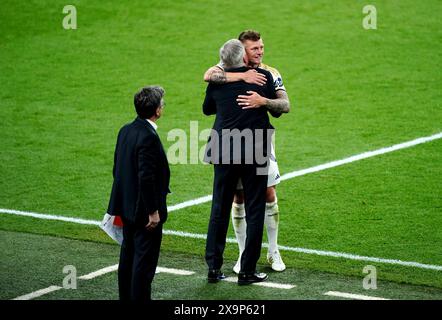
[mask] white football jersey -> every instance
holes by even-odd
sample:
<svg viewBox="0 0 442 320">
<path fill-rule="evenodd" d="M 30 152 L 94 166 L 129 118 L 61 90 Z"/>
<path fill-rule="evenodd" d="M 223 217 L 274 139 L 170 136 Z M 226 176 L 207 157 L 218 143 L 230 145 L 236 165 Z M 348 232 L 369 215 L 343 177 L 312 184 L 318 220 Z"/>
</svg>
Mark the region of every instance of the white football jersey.
<svg viewBox="0 0 442 320">
<path fill-rule="evenodd" d="M 282 90 L 286 91 L 285 87 L 283 83 L 282 77 L 278 70 L 265 64 L 261 63 L 259 67 L 270 72 L 273 78 L 273 82 L 275 90 L 275 91 Z"/>
</svg>

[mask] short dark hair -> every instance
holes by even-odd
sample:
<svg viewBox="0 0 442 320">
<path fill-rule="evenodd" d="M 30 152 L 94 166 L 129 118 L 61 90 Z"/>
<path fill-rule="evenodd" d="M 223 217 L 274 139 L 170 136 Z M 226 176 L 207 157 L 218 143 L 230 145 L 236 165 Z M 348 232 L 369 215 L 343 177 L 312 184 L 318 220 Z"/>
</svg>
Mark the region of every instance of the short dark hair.
<svg viewBox="0 0 442 320">
<path fill-rule="evenodd" d="M 244 42 L 246 40 L 257 41 L 261 39 L 260 33 L 258 31 L 254 30 L 246 30 L 242 32 L 241 32 L 238 38 L 241 42 Z"/>
<path fill-rule="evenodd" d="M 143 88 L 135 94 L 134 99 L 134 103 L 136 111 L 139 117 L 144 119 L 148 119 L 152 117 L 156 112 L 157 108 L 161 106 L 161 100 L 164 96 L 165 92 L 163 88 L 159 86 L 148 86 Z"/>
</svg>

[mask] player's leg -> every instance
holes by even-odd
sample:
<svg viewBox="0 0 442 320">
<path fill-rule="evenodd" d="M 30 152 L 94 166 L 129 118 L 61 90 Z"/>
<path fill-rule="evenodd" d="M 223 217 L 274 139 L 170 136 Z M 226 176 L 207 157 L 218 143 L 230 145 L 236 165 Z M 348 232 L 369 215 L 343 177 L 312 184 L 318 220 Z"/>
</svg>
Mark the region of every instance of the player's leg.
<svg viewBox="0 0 442 320">
<path fill-rule="evenodd" d="M 284 271 L 286 267 L 281 257 L 278 247 L 279 210 L 276 193 L 276 186 L 280 181 L 279 169 L 274 155 L 274 151 L 272 147 L 272 155 L 269 168 L 268 184 L 266 196 L 265 224 L 267 232 L 269 248 L 268 247 L 267 259 L 274 271 Z"/>
<path fill-rule="evenodd" d="M 239 249 L 239 256 L 237 262 L 233 268 L 234 273 L 239 273 L 241 265 L 240 266 L 241 256 L 245 247 L 246 235 L 246 231 L 247 225 L 245 217 L 244 198 L 241 181 L 239 181 L 235 195 L 231 213 L 232 223 L 235 232 L 235 236 L 237 240 Z"/>
<path fill-rule="evenodd" d="M 244 200 L 247 224 L 245 249 L 241 257 L 241 270 L 239 275 L 256 275 L 256 265 L 261 253 L 262 241 L 264 225 L 265 209 L 265 203 L 267 183 L 268 178 L 267 174 L 258 174 L 257 165 L 244 165 L 241 169 L 241 174 L 244 190 Z M 267 278 L 266 274 L 262 274 L 261 282 Z"/>
</svg>

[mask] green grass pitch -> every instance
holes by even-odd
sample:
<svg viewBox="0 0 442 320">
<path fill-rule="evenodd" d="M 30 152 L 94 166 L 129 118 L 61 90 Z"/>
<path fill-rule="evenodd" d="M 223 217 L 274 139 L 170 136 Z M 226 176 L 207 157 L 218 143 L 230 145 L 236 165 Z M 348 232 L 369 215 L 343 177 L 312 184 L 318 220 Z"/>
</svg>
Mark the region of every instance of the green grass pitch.
<svg viewBox="0 0 442 320">
<path fill-rule="evenodd" d="M 204 71 L 218 61 L 218 48 L 226 41 L 248 27 L 260 30 L 265 44 L 265 63 L 277 68 L 282 74 L 292 105 L 291 113 L 271 121 L 276 129 L 276 153 L 282 174 L 441 132 L 442 44 L 441 1 L 431 0 L 420 3 L 411 0 L 373 1 L 244 1 L 130 1 L 71 1 L 77 9 L 77 30 L 62 29 L 64 1 L 15 2 L 7 0 L 2 3 L 0 13 L 0 208 L 99 220 L 106 210 L 112 179 L 113 150 L 118 129 L 135 117 L 132 101 L 134 93 L 143 85 L 160 84 L 166 89 L 166 108 L 158 129 L 166 149 L 175 142 L 167 140 L 168 131 L 177 128 L 190 132 L 190 121 L 198 121 L 199 130 L 212 127 L 213 118 L 202 115 L 201 107 L 206 85 L 202 80 Z M 323 250 L 442 266 L 442 188 L 441 139 L 424 144 L 284 181 L 277 188 L 281 217 L 279 243 L 284 246 Z M 189 268 L 199 273 L 199 282 L 159 274 L 155 281 L 155 295 L 161 299 L 256 299 L 320 299 L 320 288 L 357 289 L 360 294 L 364 265 L 371 264 L 378 268 L 379 293 L 391 298 L 438 299 L 442 296 L 442 271 L 281 251 L 288 268 L 283 274 L 270 273 L 271 281 L 295 282 L 298 287 L 285 295 L 266 289 L 261 292 L 256 287 L 243 292 L 228 282 L 218 291 L 204 283 L 204 240 L 165 235 L 161 261 L 164 267 Z M 118 262 L 118 249 L 97 227 L 0 214 L 0 240 L 11 245 L 1 247 L 0 299 L 8 299 L 49 286 L 62 278 L 60 266 L 75 263 L 86 273 Z M 172 164 L 170 205 L 212 194 L 212 167 L 202 164 Z M 206 234 L 210 211 L 210 202 L 172 212 L 164 229 Z M 116 298 L 116 274 L 109 274 L 90 282 L 77 292 L 60 292 L 46 296 L 55 299 L 89 299 Z M 362 7 L 371 3 L 377 7 L 377 30 L 364 30 Z M 230 271 L 237 254 L 236 244 L 227 244 L 225 270 Z M 182 290 L 165 290 L 167 281 L 182 285 Z M 264 247 L 259 265 L 266 270 Z M 43 265 L 47 254 L 55 264 Z M 25 243 L 40 243 L 32 250 Z M 89 249 L 70 251 L 71 246 Z"/>
</svg>

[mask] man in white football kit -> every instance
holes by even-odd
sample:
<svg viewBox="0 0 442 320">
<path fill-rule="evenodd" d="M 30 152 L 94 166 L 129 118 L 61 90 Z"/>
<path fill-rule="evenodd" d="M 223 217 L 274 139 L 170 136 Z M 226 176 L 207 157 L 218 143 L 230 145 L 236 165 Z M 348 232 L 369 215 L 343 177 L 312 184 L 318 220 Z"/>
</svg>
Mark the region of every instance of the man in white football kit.
<svg viewBox="0 0 442 320">
<path fill-rule="evenodd" d="M 277 97 L 277 99 L 269 99 L 262 97 L 254 91 L 246 92 L 250 95 L 241 95 L 237 97 L 238 105 L 243 106 L 243 109 L 265 107 L 273 114 L 280 114 L 289 112 L 290 108 L 290 103 L 280 74 L 277 70 L 262 63 L 262 59 L 264 51 L 264 45 L 259 33 L 252 30 L 246 30 L 240 34 L 239 39 L 244 45 L 249 62 L 248 67 L 267 69 L 271 74 Z M 274 147 L 272 143 L 272 153 L 270 159 L 266 199 L 265 222 L 268 238 L 269 246 L 267 255 L 267 259 L 274 271 L 284 271 L 286 267 L 279 252 L 277 243 L 279 219 L 279 208 L 277 203 L 276 190 L 275 186 L 280 182 L 280 176 L 278 166 L 276 160 Z M 244 207 L 244 200 L 241 183 L 239 180 L 238 187 L 232 207 L 232 221 L 239 248 L 239 258 L 233 269 L 238 274 L 240 270 L 240 264 L 242 252 L 244 251 L 246 238 L 246 213 Z M 220 83 L 242 81 L 263 85 L 265 82 L 265 77 L 254 70 L 250 70 L 244 73 L 234 73 L 224 72 L 223 66 L 219 64 L 206 71 L 204 76 L 204 80 L 209 82 Z"/>
</svg>

